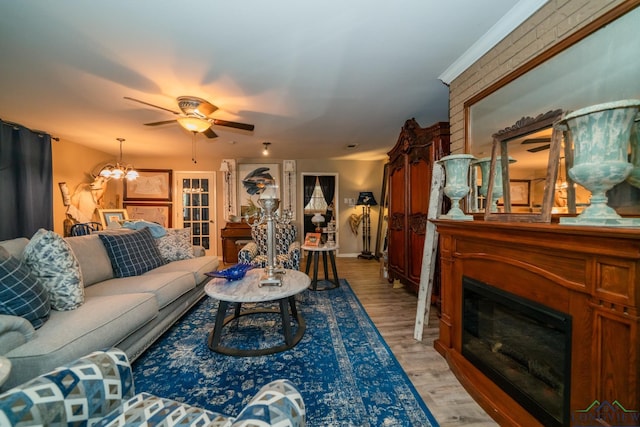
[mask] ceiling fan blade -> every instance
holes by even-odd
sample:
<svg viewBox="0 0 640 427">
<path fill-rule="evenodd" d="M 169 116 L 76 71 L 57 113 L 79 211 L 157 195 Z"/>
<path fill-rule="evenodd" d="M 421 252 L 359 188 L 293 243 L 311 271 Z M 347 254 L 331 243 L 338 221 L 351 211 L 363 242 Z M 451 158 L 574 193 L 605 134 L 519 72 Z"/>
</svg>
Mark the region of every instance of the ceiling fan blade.
<svg viewBox="0 0 640 427">
<path fill-rule="evenodd" d="M 525 139 L 525 140 L 520 143 L 522 144 L 530 144 L 545 143 L 549 143 L 551 140 L 551 138 L 543 137 L 541 138 L 535 138 Z"/>
<path fill-rule="evenodd" d="M 147 123 L 144 124 L 147 126 L 157 126 L 176 122 L 175 118 L 174 120 L 167 120 L 155 122 Z"/>
<path fill-rule="evenodd" d="M 535 153 L 541 151 L 546 150 L 550 148 L 550 144 L 546 144 L 541 146 L 532 148 L 527 150 L 528 152 Z"/>
<path fill-rule="evenodd" d="M 203 132 L 203 136 L 204 135 L 208 138 L 215 138 L 219 136 L 210 128 L 207 129 L 207 130 Z"/>
<path fill-rule="evenodd" d="M 253 131 L 254 129 L 254 125 L 235 122 L 222 120 L 218 119 L 213 119 L 213 123 L 214 125 L 223 126 L 240 129 L 242 130 Z"/>
<path fill-rule="evenodd" d="M 166 111 L 171 113 L 175 115 L 180 115 L 180 113 L 163 107 L 159 106 L 143 101 L 133 98 L 125 96 L 124 99 L 130 100 L 136 102 L 152 107 Z"/>
</svg>

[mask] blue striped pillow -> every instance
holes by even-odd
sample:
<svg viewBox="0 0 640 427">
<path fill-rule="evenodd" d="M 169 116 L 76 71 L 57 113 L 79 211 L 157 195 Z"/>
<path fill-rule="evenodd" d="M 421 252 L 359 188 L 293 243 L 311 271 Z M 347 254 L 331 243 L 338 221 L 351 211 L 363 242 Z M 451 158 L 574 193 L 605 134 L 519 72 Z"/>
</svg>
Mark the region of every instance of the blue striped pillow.
<svg viewBox="0 0 640 427">
<path fill-rule="evenodd" d="M 48 320 L 50 312 L 50 303 L 48 293 L 40 281 L 31 271 L 26 265 L 10 255 L 6 249 L 0 247 L 0 314 L 4 314 L 18 316 L 22 317 L 31 322 L 34 328 L 39 328 Z"/>
<path fill-rule="evenodd" d="M 126 277 L 139 275 L 165 264 L 149 228 L 144 228 L 138 231 L 108 234 L 98 234 L 105 247 L 113 268 L 115 277 Z"/>
</svg>

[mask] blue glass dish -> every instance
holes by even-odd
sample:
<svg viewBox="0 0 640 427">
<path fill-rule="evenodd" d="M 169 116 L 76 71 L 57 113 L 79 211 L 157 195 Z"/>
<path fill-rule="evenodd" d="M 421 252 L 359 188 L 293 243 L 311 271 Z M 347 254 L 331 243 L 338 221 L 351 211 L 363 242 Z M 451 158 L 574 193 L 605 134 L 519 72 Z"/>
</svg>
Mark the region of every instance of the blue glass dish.
<svg viewBox="0 0 640 427">
<path fill-rule="evenodd" d="M 224 278 L 229 281 L 240 280 L 245 276 L 246 272 L 254 268 L 254 266 L 250 264 L 244 264 L 240 263 L 228 268 L 221 270 L 205 273 L 208 276 L 218 278 Z"/>
</svg>

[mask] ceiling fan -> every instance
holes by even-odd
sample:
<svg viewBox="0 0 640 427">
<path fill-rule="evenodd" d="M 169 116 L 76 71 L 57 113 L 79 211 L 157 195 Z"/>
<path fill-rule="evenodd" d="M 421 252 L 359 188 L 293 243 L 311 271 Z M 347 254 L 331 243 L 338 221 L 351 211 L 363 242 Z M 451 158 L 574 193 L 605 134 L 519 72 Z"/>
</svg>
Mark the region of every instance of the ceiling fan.
<svg viewBox="0 0 640 427">
<path fill-rule="evenodd" d="M 534 138 L 526 139 L 520 143 L 524 145 L 527 144 L 544 144 L 539 146 L 528 149 L 526 150 L 529 152 L 533 153 L 546 150 L 550 148 L 550 144 L 551 138 L 547 137 L 542 137 L 540 138 Z"/>
<path fill-rule="evenodd" d="M 177 101 L 180 112 L 159 106 L 140 100 L 130 97 L 124 96 L 125 99 L 140 103 L 145 105 L 166 111 L 179 117 L 175 119 L 148 123 L 144 125 L 151 126 L 156 126 L 170 123 L 177 122 L 185 129 L 193 132 L 203 133 L 207 138 L 216 138 L 217 134 L 211 129 L 212 125 L 234 128 L 249 131 L 254 131 L 254 125 L 211 118 L 210 115 L 219 108 L 204 99 L 192 96 L 181 96 L 177 98 Z"/>
</svg>

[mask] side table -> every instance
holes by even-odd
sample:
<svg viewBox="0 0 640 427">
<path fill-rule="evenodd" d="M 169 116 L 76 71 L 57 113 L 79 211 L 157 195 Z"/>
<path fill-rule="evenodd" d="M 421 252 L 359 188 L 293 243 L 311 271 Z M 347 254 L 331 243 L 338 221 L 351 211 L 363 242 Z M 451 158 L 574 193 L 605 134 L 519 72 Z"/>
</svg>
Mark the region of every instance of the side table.
<svg viewBox="0 0 640 427">
<path fill-rule="evenodd" d="M 4 384 L 4 382 L 8 379 L 11 369 L 11 362 L 8 358 L 1 356 L 0 357 L 0 386 Z"/>
<path fill-rule="evenodd" d="M 307 261 L 305 271 L 308 275 L 312 262 L 314 265 L 314 270 L 313 277 L 311 281 L 311 289 L 316 290 L 327 290 L 334 289 L 340 286 L 335 259 L 335 252 L 340 246 L 336 244 L 331 246 L 324 244 L 326 245 L 314 246 L 301 245 L 301 249 L 307 251 Z M 324 273 L 324 279 L 331 282 L 334 285 L 318 289 L 318 272 L 319 254 L 322 252 Z M 329 280 L 327 255 L 328 254 L 332 269 L 333 276 L 333 280 Z"/>
</svg>

